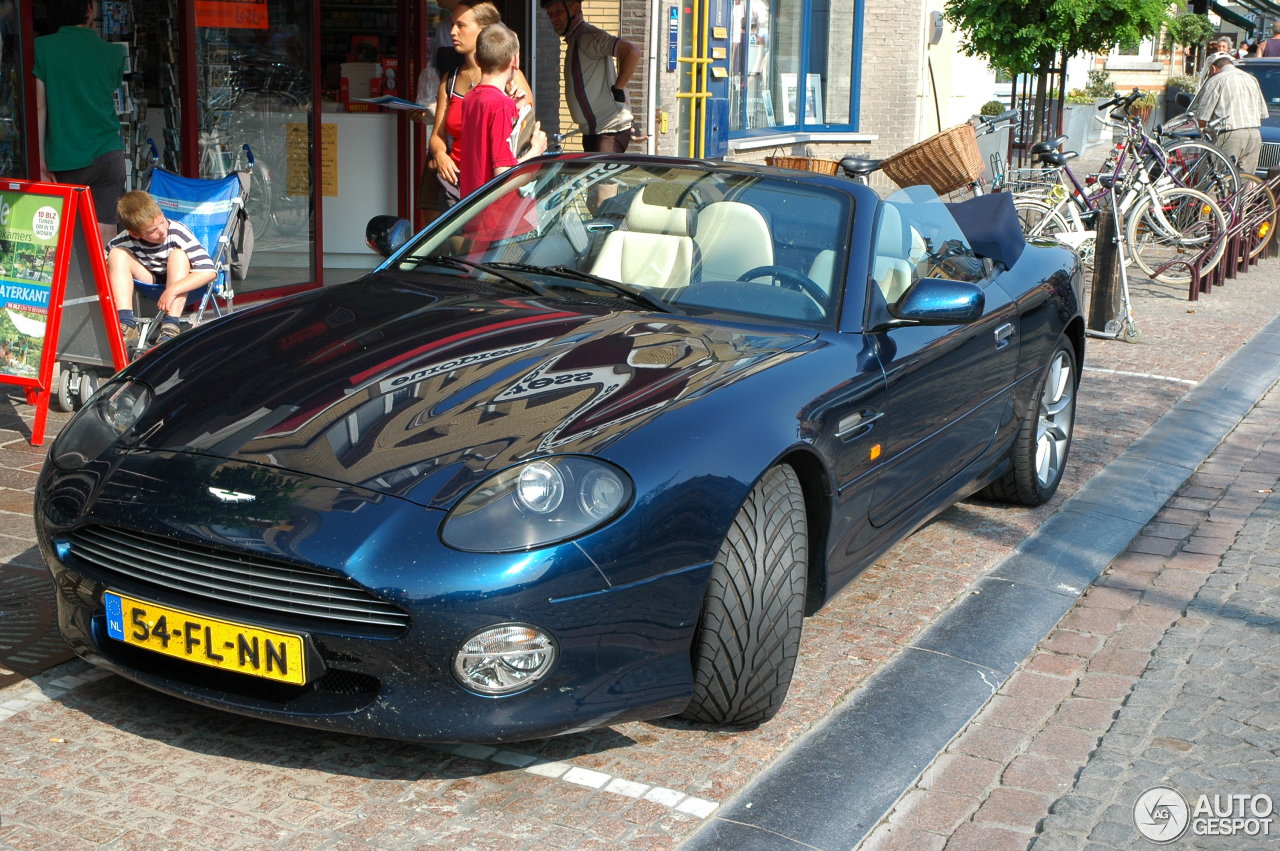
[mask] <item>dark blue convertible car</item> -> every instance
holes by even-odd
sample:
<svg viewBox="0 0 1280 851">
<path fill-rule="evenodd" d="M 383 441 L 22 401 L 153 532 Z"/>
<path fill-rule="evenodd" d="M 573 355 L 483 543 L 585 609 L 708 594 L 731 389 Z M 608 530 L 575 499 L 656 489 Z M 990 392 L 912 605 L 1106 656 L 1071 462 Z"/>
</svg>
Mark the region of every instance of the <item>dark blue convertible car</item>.
<svg viewBox="0 0 1280 851">
<path fill-rule="evenodd" d="M 61 630 L 80 657 L 164 693 L 255 717 L 384 737 L 441 741 L 505 741 L 674 714 L 723 726 L 762 723 L 784 702 L 804 621 L 894 543 L 957 500 L 973 494 L 1030 506 L 1054 495 L 1069 452 L 1084 339 L 1078 258 L 1067 248 L 1024 243 L 1009 199 L 993 195 L 950 206 L 919 186 L 885 200 L 854 182 L 797 171 L 642 157 L 566 156 L 534 160 L 502 176 L 399 249 L 364 279 L 264 304 L 193 329 L 126 368 L 91 398 L 53 443 L 35 499 L 39 541 L 55 581 Z M 385 250 L 394 226 L 372 235 Z"/>
</svg>

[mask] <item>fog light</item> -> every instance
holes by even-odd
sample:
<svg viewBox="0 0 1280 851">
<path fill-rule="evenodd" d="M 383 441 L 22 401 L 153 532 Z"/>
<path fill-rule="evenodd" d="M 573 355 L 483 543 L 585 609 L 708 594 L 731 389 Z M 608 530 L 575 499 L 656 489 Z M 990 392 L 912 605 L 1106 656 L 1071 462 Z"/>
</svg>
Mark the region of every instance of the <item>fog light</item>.
<svg viewBox="0 0 1280 851">
<path fill-rule="evenodd" d="M 522 624 L 505 624 L 483 630 L 464 641 L 454 657 L 454 673 L 462 684 L 470 690 L 487 695 L 505 695 L 530 687 L 548 673 L 553 666 L 557 656 L 556 645 L 549 634 L 533 626 Z"/>
</svg>

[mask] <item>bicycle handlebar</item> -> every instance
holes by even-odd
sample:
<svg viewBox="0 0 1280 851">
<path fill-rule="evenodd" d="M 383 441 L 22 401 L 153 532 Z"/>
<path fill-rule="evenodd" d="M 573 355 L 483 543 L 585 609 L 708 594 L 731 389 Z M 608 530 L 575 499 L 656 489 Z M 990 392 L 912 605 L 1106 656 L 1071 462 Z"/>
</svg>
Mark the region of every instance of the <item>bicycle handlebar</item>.
<svg viewBox="0 0 1280 851">
<path fill-rule="evenodd" d="M 988 127 L 994 129 L 994 125 L 1006 121 L 1015 121 L 1019 116 L 1019 110 L 1015 108 L 993 116 L 978 116 L 982 123 Z"/>
<path fill-rule="evenodd" d="M 1098 111 L 1102 111 L 1114 107 L 1123 107 L 1126 114 L 1134 102 L 1142 96 L 1141 90 L 1135 87 L 1128 95 L 1119 95 L 1118 93 L 1110 100 L 1097 106 Z"/>
</svg>

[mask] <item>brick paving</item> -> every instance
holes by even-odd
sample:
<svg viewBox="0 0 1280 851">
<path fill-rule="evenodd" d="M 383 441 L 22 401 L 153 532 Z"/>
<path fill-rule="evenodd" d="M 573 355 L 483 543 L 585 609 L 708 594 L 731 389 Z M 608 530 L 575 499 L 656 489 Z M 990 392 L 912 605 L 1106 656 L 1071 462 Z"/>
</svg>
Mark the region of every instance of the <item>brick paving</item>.
<svg viewBox="0 0 1280 851">
<path fill-rule="evenodd" d="M 1015 510 L 967 500 L 896 547 L 806 624 L 802 653 L 789 699 L 777 719 L 753 731 L 718 731 L 671 720 L 631 724 L 499 749 L 447 748 L 347 737 L 253 721 L 175 701 L 73 661 L 0 688 L 0 848 L 156 847 L 295 848 L 673 848 L 924 629 L 1151 425 L 1191 388 L 1280 311 L 1280 269 L 1263 268 L 1192 305 L 1170 289 L 1140 282 L 1133 289 L 1143 344 L 1091 340 L 1086 359 L 1072 462 L 1057 499 L 1038 510 Z M 1136 590 L 1102 581 L 1067 626 L 1052 635 L 994 703 L 1011 713 L 1004 724 L 983 716 L 934 767 L 895 815 L 895 840 L 911 831 L 912 848 L 1028 841 L 1052 804 L 1070 788 L 1052 779 L 1065 762 L 1083 764 L 1102 734 L 1085 728 L 1121 702 L 1148 659 L 1132 642 L 1155 641 L 1177 614 L 1169 605 L 1120 605 Z M 1249 508 L 1246 493 L 1230 492 L 1230 472 L 1207 465 L 1140 540 L 1156 546 L 1152 554 L 1129 553 L 1116 564 L 1152 579 L 1151 593 L 1191 598 Z M 47 447 L 29 447 L 31 408 L 13 391 L 0 394 L 0 582 L 45 575 L 34 547 L 30 495 Z M 0 619 L 0 676 L 16 673 L 5 647 L 46 637 L 12 640 L 11 623 Z M 1176 564 L 1165 565 L 1168 542 L 1184 540 Z M 1011 824 L 1012 814 L 1038 808 L 1036 820 Z M 51 414 L 49 440 L 67 418 Z M 929 794 L 928 807 L 909 806 Z"/>
<path fill-rule="evenodd" d="M 1280 385 L 1275 385 L 1051 632 L 861 846 L 867 849 L 1078 849 L 1131 848 L 1145 844 L 1134 823 L 1134 805 L 1141 793 L 1157 785 L 1173 787 L 1193 805 L 1199 795 L 1265 794 L 1280 800 L 1280 660 L 1274 652 L 1280 609 Z M 1209 848 L 1252 847 L 1259 839 L 1186 835 L 1180 843 Z"/>
</svg>

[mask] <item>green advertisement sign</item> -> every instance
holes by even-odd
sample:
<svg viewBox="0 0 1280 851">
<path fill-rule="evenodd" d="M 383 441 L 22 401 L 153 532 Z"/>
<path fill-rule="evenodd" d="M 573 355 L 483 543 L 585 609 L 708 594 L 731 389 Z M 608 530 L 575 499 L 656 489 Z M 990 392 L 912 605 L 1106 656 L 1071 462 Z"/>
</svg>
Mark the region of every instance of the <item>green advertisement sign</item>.
<svg viewBox="0 0 1280 851">
<path fill-rule="evenodd" d="M 34 376 L 39 369 L 50 302 L 56 252 L 63 221 L 63 198 L 14 192 L 0 192 L 0 374 Z"/>
</svg>

